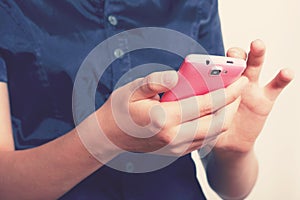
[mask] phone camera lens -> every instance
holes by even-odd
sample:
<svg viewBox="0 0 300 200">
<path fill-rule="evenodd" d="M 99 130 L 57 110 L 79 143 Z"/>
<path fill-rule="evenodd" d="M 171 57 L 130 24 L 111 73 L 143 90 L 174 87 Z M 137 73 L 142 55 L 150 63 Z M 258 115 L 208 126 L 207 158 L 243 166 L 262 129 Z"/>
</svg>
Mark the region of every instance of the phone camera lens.
<svg viewBox="0 0 300 200">
<path fill-rule="evenodd" d="M 213 69 L 212 71 L 211 69 L 210 75 L 215 76 L 217 76 L 223 71 L 219 69 Z"/>
</svg>

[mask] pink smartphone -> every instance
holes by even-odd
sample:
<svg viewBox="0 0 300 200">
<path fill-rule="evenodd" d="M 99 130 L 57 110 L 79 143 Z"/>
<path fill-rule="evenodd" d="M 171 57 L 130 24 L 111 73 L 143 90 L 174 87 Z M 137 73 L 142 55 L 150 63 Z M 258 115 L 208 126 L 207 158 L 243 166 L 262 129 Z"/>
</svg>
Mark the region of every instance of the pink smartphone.
<svg viewBox="0 0 300 200">
<path fill-rule="evenodd" d="M 185 59 L 180 68 L 178 72 L 179 79 L 177 85 L 169 91 L 168 91 L 162 95 L 161 102 L 174 101 L 193 96 L 205 94 L 212 91 L 226 87 L 238 79 L 246 68 L 246 62 L 242 59 L 228 57 L 207 55 L 197 54 L 189 54 Z"/>
</svg>

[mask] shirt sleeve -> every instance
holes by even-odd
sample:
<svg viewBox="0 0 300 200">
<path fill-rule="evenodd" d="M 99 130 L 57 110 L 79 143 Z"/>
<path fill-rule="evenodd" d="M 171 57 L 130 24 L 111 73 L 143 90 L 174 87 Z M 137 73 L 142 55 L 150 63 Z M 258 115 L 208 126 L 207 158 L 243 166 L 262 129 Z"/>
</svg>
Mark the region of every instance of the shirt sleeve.
<svg viewBox="0 0 300 200">
<path fill-rule="evenodd" d="M 216 0 L 213 0 L 209 1 L 204 1 L 204 2 L 201 8 L 201 12 L 204 19 L 205 20 L 202 20 L 200 24 L 200 28 L 199 32 L 198 39 L 203 46 L 206 50 L 208 54 L 215 55 L 219 55 L 223 56 L 225 54 L 224 49 L 222 34 L 221 25 L 219 16 L 218 5 L 218 1 Z"/>
<path fill-rule="evenodd" d="M 0 57 L 0 82 L 7 82 L 7 74 L 5 61 Z"/>
</svg>

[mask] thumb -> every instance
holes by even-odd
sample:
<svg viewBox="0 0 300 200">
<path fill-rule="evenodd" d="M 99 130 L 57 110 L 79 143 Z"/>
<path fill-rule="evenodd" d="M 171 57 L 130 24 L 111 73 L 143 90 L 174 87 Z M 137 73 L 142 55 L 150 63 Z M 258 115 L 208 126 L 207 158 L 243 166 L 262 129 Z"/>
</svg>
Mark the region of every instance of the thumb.
<svg viewBox="0 0 300 200">
<path fill-rule="evenodd" d="M 164 71 L 162 72 L 155 72 L 143 78 L 133 81 L 130 87 L 131 87 L 131 91 L 134 91 L 131 100 L 135 101 L 148 98 L 153 97 L 160 93 L 166 92 L 172 88 L 177 84 L 178 80 L 178 75 L 176 71 Z"/>
</svg>

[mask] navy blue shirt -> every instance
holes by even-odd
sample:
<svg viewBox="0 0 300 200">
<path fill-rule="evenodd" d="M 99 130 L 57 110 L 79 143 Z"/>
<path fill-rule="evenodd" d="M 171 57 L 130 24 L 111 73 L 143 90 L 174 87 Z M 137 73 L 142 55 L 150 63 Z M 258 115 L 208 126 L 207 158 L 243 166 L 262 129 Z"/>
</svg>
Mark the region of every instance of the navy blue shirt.
<svg viewBox="0 0 300 200">
<path fill-rule="evenodd" d="M 7 82 L 7 75 L 6 66 L 4 61 L 0 56 L 0 82 Z"/>
<path fill-rule="evenodd" d="M 209 54 L 220 55 L 224 54 L 220 25 L 217 0 L 132 0 L 128 1 L 124 0 L 46 0 L 42 1 L 2 0 L 0 4 L 0 81 L 8 82 L 11 105 L 12 119 L 15 145 L 16 149 L 28 149 L 44 144 L 66 133 L 75 127 L 72 115 L 72 90 L 77 71 L 84 59 L 93 48 L 107 38 L 123 31 L 139 27 L 163 27 L 178 31 L 189 36 L 199 42 Z M 205 199 L 196 177 L 195 167 L 190 155 L 186 155 L 163 169 L 152 172 L 140 174 L 132 174 L 118 171 L 105 166 L 81 182 L 60 199 L 151 199 L 194 200 Z M 105 72 L 99 83 L 96 96 L 96 107 L 100 107 L 107 99 L 121 76 L 135 66 L 146 63 L 161 63 L 177 69 L 182 59 L 168 52 L 149 50 L 141 52 L 134 52 L 126 54 L 117 59 Z M 118 53 L 112 56 L 118 57 Z"/>
</svg>

